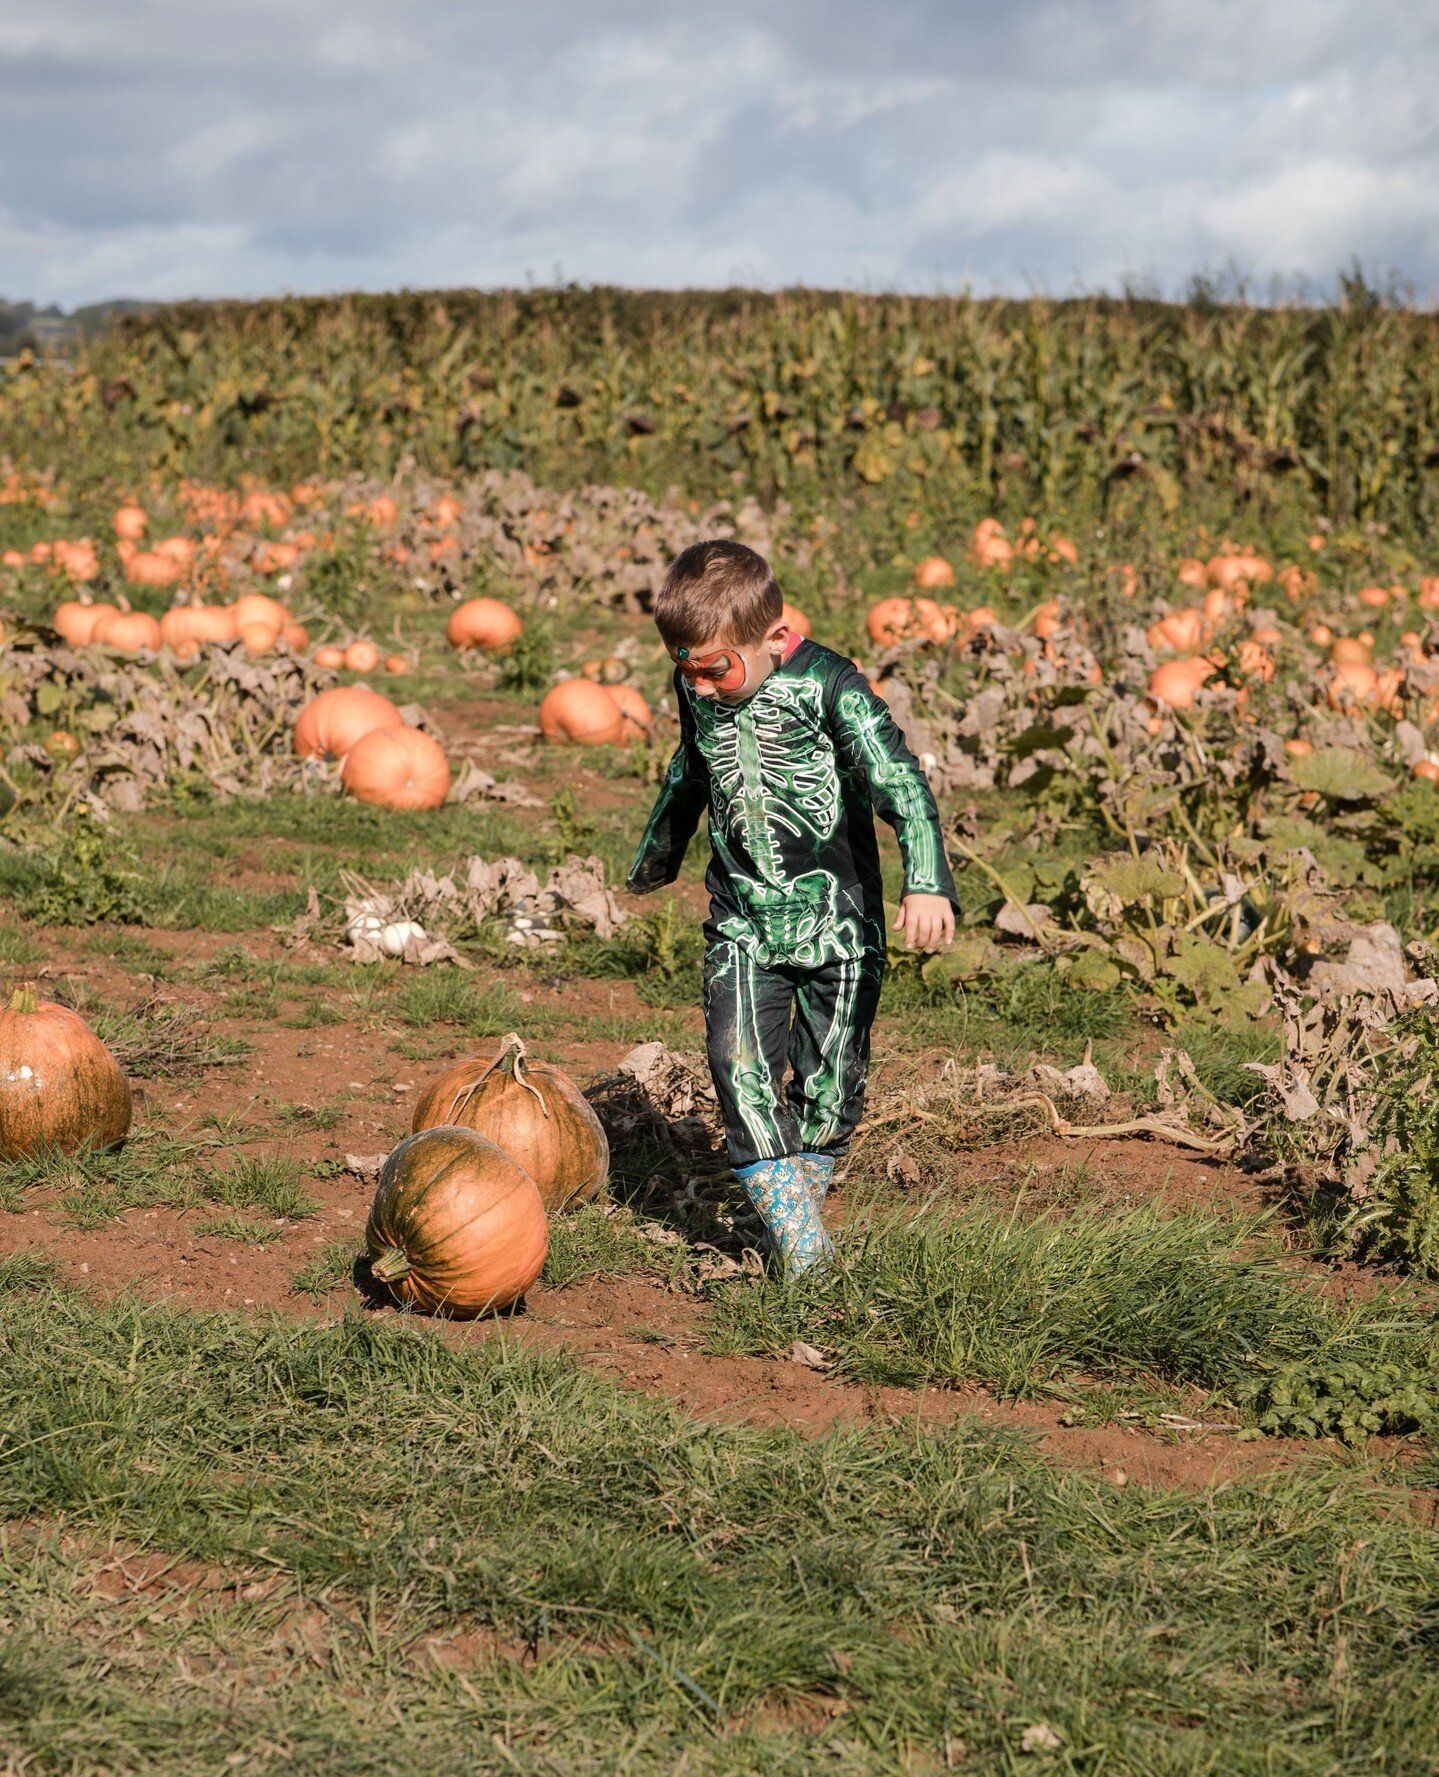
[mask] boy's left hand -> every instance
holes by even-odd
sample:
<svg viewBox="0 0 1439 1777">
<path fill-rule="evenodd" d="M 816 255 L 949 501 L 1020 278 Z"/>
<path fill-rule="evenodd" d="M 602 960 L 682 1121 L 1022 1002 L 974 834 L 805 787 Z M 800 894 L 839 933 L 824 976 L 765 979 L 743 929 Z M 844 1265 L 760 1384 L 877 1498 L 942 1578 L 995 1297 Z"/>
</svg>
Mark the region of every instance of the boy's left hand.
<svg viewBox="0 0 1439 1777">
<path fill-rule="evenodd" d="M 952 943 L 955 928 L 953 909 L 946 896 L 911 892 L 902 898 L 898 915 L 893 928 L 896 932 L 903 932 L 906 946 L 914 950 L 935 951 Z"/>
</svg>

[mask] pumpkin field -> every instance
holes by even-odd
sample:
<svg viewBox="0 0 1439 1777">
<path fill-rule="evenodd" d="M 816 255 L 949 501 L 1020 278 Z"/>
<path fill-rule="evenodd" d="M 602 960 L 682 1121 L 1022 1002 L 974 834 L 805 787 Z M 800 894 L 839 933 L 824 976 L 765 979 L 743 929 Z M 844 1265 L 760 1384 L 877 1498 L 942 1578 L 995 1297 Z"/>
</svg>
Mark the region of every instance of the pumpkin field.
<svg viewBox="0 0 1439 1777">
<path fill-rule="evenodd" d="M 1439 541 L 1439 323 L 1352 284 L 1332 308 L 563 290 L 176 306 L 124 317 L 70 358 L 0 361 L 0 1768 L 9 1773 L 793 1773 L 1413 1774 L 1439 1770 Z M 773 561 L 795 626 L 855 660 L 899 722 L 934 785 L 964 913 L 949 951 L 890 956 L 864 1123 L 827 1204 L 835 1263 L 785 1283 L 726 1164 L 700 1018 L 703 845 L 672 890 L 637 899 L 622 882 L 679 728 L 651 602 L 674 555 L 706 536 L 738 536 Z"/>
</svg>

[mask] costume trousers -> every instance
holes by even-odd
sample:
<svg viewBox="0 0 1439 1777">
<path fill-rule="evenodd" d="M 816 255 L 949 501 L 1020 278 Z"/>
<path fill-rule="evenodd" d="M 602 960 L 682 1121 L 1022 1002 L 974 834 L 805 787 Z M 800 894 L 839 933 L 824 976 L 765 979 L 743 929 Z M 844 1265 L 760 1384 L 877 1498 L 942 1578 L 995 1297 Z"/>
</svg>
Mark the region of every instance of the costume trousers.
<svg viewBox="0 0 1439 1777">
<path fill-rule="evenodd" d="M 724 1123 L 729 1161 L 735 1168 L 804 1151 L 839 1156 L 845 1151 L 863 1109 L 871 1029 L 878 1005 L 885 959 L 873 953 L 812 968 L 762 966 L 731 940 L 712 939 L 705 954 L 704 993 L 708 1058 Z"/>
</svg>

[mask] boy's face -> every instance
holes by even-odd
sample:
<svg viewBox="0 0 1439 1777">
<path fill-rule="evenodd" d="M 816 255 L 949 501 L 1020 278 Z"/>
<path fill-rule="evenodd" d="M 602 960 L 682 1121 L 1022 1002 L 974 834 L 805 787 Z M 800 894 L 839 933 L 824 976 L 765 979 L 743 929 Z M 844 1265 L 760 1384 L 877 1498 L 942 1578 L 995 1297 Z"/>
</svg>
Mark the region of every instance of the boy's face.
<svg viewBox="0 0 1439 1777">
<path fill-rule="evenodd" d="M 682 659 L 678 649 L 669 649 L 670 655 L 697 695 L 727 703 L 737 703 L 746 700 L 772 672 L 781 659 L 791 634 L 790 625 L 779 618 L 756 643 L 737 644 L 721 636 L 708 639 L 686 650 Z"/>
</svg>

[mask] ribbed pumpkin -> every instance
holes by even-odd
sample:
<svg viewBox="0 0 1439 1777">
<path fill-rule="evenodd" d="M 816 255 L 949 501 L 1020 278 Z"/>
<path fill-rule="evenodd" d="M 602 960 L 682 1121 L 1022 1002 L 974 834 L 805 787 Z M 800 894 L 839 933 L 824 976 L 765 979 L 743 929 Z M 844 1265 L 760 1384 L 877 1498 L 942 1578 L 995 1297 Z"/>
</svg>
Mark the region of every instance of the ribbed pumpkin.
<svg viewBox="0 0 1439 1777">
<path fill-rule="evenodd" d="M 340 670 L 344 663 L 344 650 L 333 644 L 323 644 L 315 649 L 313 659 L 315 666 L 328 670 Z"/>
<path fill-rule="evenodd" d="M 446 625 L 447 639 L 457 649 L 475 648 L 487 652 L 501 652 L 513 645 L 523 631 L 523 620 L 510 607 L 493 598 L 479 597 L 462 602 L 452 613 Z"/>
<path fill-rule="evenodd" d="M 170 587 L 182 577 L 183 567 L 173 556 L 155 551 L 141 551 L 137 550 L 126 559 L 124 564 L 126 580 L 132 584 L 147 587 Z"/>
<path fill-rule="evenodd" d="M 75 1011 L 38 999 L 33 985 L 18 987 L 0 1016 L 0 1160 L 17 1159 L 51 1147 L 69 1153 L 85 1146 L 104 1148 L 119 1142 L 129 1130 L 132 1116 L 131 1089 L 110 1051 Z"/>
<path fill-rule="evenodd" d="M 295 751 L 300 757 L 320 756 L 342 758 L 358 740 L 374 729 L 404 726 L 399 710 L 390 699 L 363 686 L 334 687 L 321 693 L 303 710 L 295 725 L 294 736 Z"/>
<path fill-rule="evenodd" d="M 449 1069 L 422 1095 L 414 1114 L 414 1131 L 445 1125 L 462 1125 L 488 1138 L 520 1160 L 535 1181 L 547 1211 L 558 1210 L 573 1202 L 592 1198 L 603 1186 L 608 1173 L 609 1153 L 606 1135 L 593 1109 L 568 1074 L 551 1064 L 529 1061 L 523 1040 L 514 1032 L 504 1038 L 494 1061 L 467 1060 Z"/>
<path fill-rule="evenodd" d="M 443 804 L 451 786 L 451 771 L 443 750 L 432 737 L 410 726 L 375 728 L 356 741 L 345 754 L 340 780 L 346 792 L 361 801 L 394 809 L 433 809 Z"/>
<path fill-rule="evenodd" d="M 343 663 L 346 670 L 359 673 L 368 673 L 373 671 L 381 664 L 382 656 L 380 648 L 373 641 L 366 639 L 357 639 L 349 644 L 344 650 Z"/>
<path fill-rule="evenodd" d="M 235 640 L 238 634 L 238 625 L 233 607 L 221 605 L 198 605 L 190 607 L 190 635 L 199 643 L 227 643 Z"/>
<path fill-rule="evenodd" d="M 558 684 L 546 693 L 539 707 L 538 720 L 544 738 L 549 741 L 594 745 L 618 742 L 624 737 L 624 716 L 609 693 L 610 689 L 578 676 Z"/>
<path fill-rule="evenodd" d="M 461 1319 L 504 1310 L 519 1299 L 540 1273 L 548 1246 L 548 1222 L 536 1182 L 518 1160 L 490 1140 L 467 1127 L 441 1126 L 413 1134 L 400 1143 L 382 1168 L 365 1235 L 373 1277 L 401 1301 L 421 1311 Z"/>
<path fill-rule="evenodd" d="M 163 642 L 160 626 L 155 618 L 144 612 L 116 612 L 100 618 L 94 626 L 91 639 L 95 643 L 128 653 L 138 652 L 143 649 L 158 650 Z"/>
</svg>

